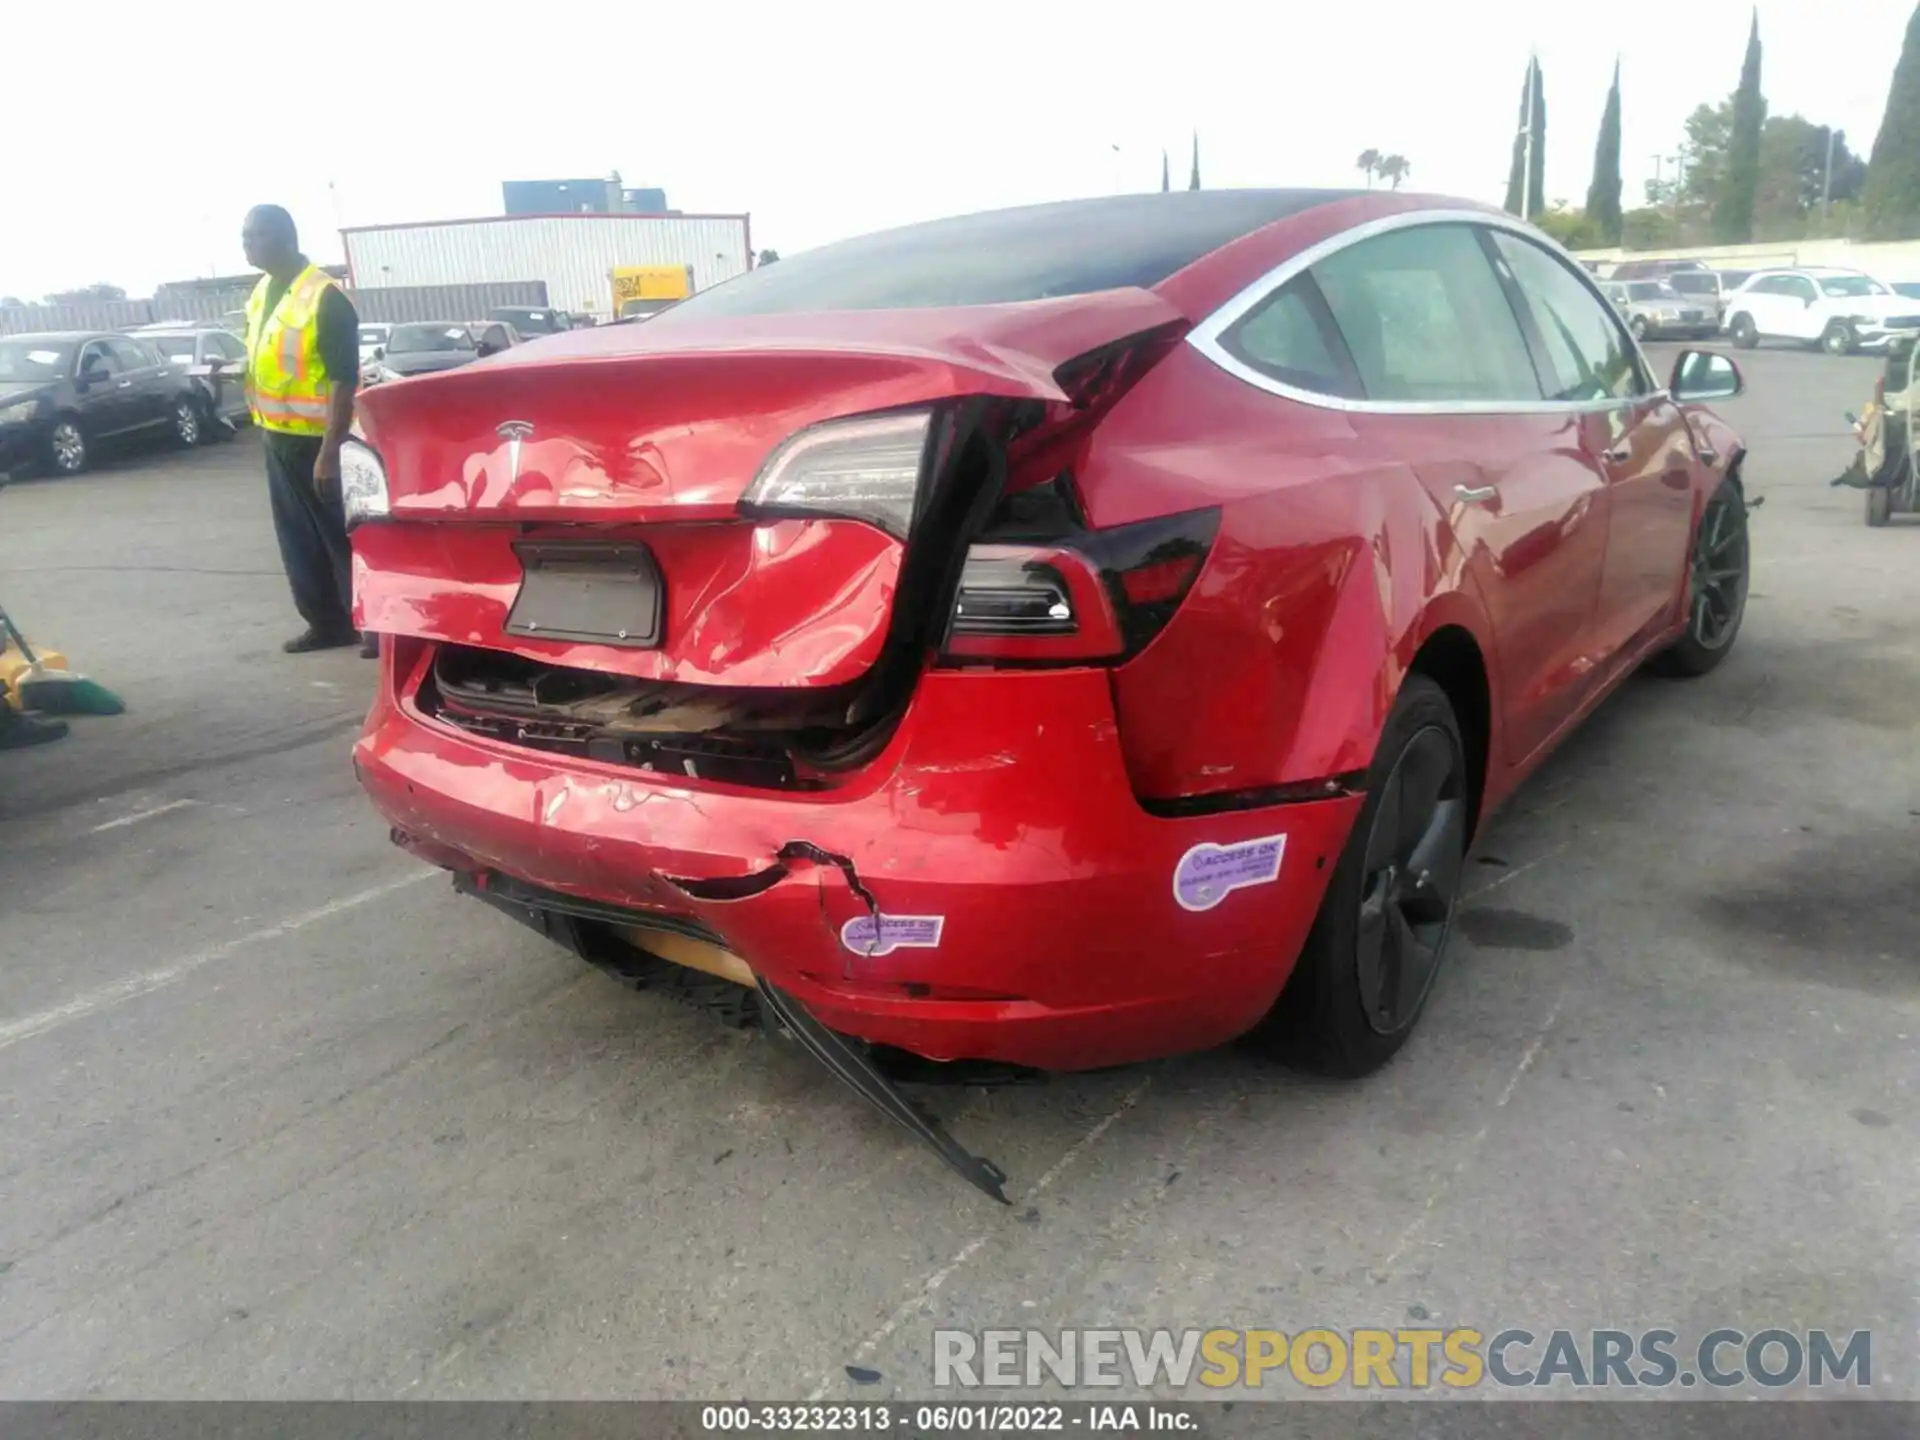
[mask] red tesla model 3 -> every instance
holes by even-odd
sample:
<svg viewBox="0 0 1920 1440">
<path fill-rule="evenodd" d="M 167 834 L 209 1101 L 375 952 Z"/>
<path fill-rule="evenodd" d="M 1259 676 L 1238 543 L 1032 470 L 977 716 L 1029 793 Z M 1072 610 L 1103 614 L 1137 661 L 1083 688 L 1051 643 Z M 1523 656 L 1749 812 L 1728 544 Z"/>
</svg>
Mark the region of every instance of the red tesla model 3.
<svg viewBox="0 0 1920 1440">
<path fill-rule="evenodd" d="M 345 464 L 359 624 L 390 638 L 355 766 L 399 843 L 600 964 L 657 957 L 728 978 L 839 1057 L 886 1052 L 1070 1071 L 1205 1047 L 1251 1032 L 1332 1072 L 1360 1075 L 1386 1062 L 1416 1023 L 1445 950 L 1473 833 L 1540 759 L 1638 665 L 1699 675 L 1725 656 L 1743 617 L 1748 552 L 1740 441 L 1698 402 L 1740 393 L 1730 359 L 1693 350 L 1659 378 L 1582 268 L 1532 227 L 1479 205 L 1409 195 L 1280 190 L 1189 192 L 1069 202 L 943 220 L 826 246 L 700 293 L 645 324 L 561 335 L 449 373 L 372 389 Z"/>
</svg>

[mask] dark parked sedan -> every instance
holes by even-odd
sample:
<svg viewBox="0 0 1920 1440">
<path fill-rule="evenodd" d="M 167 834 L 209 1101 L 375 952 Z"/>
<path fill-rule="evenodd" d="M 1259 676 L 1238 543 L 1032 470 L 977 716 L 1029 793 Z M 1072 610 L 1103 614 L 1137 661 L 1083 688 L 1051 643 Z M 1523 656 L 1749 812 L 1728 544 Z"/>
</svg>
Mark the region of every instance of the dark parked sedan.
<svg viewBox="0 0 1920 1440">
<path fill-rule="evenodd" d="M 467 364 L 480 357 L 472 326 L 465 322 L 443 321 L 395 324 L 385 346 L 375 348 L 373 363 L 363 367 L 361 381 L 363 386 L 454 368 Z"/>
<path fill-rule="evenodd" d="M 97 446 L 126 439 L 162 439 L 185 445 L 197 444 L 206 433 L 205 408 L 193 377 L 180 373 L 151 344 L 133 336 L 79 332 L 20 335 L 0 338 L 0 475 L 44 468 L 59 474 L 76 474 L 87 467 Z"/>
</svg>

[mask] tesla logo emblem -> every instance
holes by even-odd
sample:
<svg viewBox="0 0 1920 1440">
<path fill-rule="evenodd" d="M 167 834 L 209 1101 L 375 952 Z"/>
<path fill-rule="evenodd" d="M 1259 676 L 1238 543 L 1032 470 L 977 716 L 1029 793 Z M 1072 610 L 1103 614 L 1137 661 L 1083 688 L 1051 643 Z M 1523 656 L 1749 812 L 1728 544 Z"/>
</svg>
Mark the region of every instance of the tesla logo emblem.
<svg viewBox="0 0 1920 1440">
<path fill-rule="evenodd" d="M 522 441 L 533 433 L 534 427 L 529 421 L 511 420 L 500 424 L 496 428 L 496 434 L 509 442 L 510 483 L 519 477 Z"/>
</svg>

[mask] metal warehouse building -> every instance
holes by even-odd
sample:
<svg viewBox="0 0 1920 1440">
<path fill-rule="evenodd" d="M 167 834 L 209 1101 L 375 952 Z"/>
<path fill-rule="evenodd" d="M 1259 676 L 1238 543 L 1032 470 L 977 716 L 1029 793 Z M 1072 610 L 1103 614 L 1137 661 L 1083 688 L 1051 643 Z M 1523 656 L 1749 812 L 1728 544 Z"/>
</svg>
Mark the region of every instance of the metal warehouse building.
<svg viewBox="0 0 1920 1440">
<path fill-rule="evenodd" d="M 343 229 L 351 285 L 356 288 L 535 281 L 547 284 L 547 303 L 557 309 L 609 316 L 613 308 L 610 273 L 616 267 L 660 264 L 691 265 L 697 291 L 744 273 L 750 266 L 750 230 L 748 216 L 708 214 L 656 215 L 582 213 L 566 215 L 515 216 Z"/>
</svg>

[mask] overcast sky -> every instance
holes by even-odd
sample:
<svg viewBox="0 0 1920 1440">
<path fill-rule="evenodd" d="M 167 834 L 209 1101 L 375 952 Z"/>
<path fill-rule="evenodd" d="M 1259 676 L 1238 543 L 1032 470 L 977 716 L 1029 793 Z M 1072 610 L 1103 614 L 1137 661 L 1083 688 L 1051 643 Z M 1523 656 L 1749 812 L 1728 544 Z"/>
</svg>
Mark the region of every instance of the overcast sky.
<svg viewBox="0 0 1920 1440">
<path fill-rule="evenodd" d="M 1589 6 L 1471 0 L 1416 4 L 1185 0 L 1154 5 L 830 0 L 693 4 L 391 0 L 269 6 L 20 0 L 5 23 L 6 164 L 0 168 L 0 293 L 27 297 L 104 279 L 144 296 L 157 281 L 244 270 L 238 236 L 243 210 L 259 199 L 288 204 L 315 259 L 339 260 L 338 226 L 500 213 L 500 180 L 621 174 L 627 186 L 661 186 L 683 211 L 751 212 L 754 245 L 792 252 L 843 236 L 918 219 L 1053 198 L 1158 188 L 1163 146 L 1184 186 L 1191 132 L 1199 131 L 1203 182 L 1210 187 L 1360 184 L 1354 158 L 1369 146 L 1410 158 L 1413 188 L 1500 201 L 1528 47 L 1539 47 L 1547 92 L 1549 197 L 1583 201 L 1615 49 L 1623 62 L 1626 201 L 1636 203 L 1656 153 L 1673 153 L 1687 112 L 1735 87 L 1750 14 L 1747 0 L 1613 0 Z M 1842 127 L 1858 150 L 1870 150 L 1913 0 L 1773 0 L 1760 8 L 1770 106 Z"/>
</svg>

